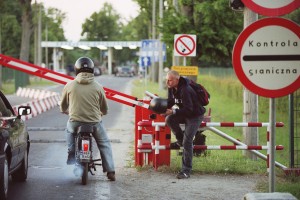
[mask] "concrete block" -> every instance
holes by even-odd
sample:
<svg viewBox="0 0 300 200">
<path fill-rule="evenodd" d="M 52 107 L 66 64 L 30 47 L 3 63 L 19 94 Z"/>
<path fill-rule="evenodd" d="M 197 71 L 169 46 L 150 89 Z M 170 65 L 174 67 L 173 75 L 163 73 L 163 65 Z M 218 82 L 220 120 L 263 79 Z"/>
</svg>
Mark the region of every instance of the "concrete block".
<svg viewBox="0 0 300 200">
<path fill-rule="evenodd" d="M 289 193 L 283 193 L 275 192 L 273 193 L 250 193 L 246 194 L 243 198 L 243 200 L 296 200 L 298 199 L 291 194 Z"/>
</svg>

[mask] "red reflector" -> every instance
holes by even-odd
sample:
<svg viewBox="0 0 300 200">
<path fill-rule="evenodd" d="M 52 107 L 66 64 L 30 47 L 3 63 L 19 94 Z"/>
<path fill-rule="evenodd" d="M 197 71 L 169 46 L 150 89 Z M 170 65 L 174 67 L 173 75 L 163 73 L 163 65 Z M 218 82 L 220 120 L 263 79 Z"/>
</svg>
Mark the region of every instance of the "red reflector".
<svg viewBox="0 0 300 200">
<path fill-rule="evenodd" d="M 82 150 L 85 152 L 89 150 L 89 141 L 85 140 L 83 140 L 82 143 Z"/>
<path fill-rule="evenodd" d="M 84 151 L 88 151 L 89 144 L 88 146 L 88 144 L 84 144 Z"/>
</svg>

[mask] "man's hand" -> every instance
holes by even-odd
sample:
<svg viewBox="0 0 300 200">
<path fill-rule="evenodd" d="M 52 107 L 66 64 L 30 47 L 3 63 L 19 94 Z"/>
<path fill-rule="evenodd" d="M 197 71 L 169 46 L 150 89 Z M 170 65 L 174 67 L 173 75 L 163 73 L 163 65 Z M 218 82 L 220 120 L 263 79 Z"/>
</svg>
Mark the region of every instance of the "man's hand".
<svg viewBox="0 0 300 200">
<path fill-rule="evenodd" d="M 171 109 L 167 109 L 165 113 L 160 115 L 164 116 L 167 116 L 173 114 L 173 110 Z"/>
<path fill-rule="evenodd" d="M 65 111 L 61 113 L 68 115 L 69 115 L 69 112 L 67 111 Z"/>
</svg>

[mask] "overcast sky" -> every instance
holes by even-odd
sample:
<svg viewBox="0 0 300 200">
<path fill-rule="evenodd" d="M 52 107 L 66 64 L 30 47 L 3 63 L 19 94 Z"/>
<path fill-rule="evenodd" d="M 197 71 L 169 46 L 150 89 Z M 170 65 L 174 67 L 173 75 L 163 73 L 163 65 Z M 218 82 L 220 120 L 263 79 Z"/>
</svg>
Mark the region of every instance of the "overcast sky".
<svg viewBox="0 0 300 200">
<path fill-rule="evenodd" d="M 139 8 L 135 1 L 129 0 L 37 0 L 38 3 L 42 1 L 46 8 L 50 7 L 54 7 L 66 13 L 67 18 L 63 24 L 66 40 L 76 42 L 80 40 L 81 29 L 81 25 L 84 23 L 85 19 L 90 17 L 94 12 L 98 12 L 102 9 L 105 2 L 112 4 L 113 8 L 123 17 L 128 20 L 132 17 L 137 17 Z"/>
</svg>

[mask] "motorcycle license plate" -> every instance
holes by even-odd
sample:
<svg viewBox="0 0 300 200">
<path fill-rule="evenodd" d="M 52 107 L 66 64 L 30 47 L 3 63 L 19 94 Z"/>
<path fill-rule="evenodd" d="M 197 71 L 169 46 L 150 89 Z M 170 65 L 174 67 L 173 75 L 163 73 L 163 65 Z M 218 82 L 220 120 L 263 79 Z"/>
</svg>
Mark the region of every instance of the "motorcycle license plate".
<svg viewBox="0 0 300 200">
<path fill-rule="evenodd" d="M 90 159 L 90 151 L 86 151 L 88 152 L 80 152 L 80 159 Z"/>
</svg>

